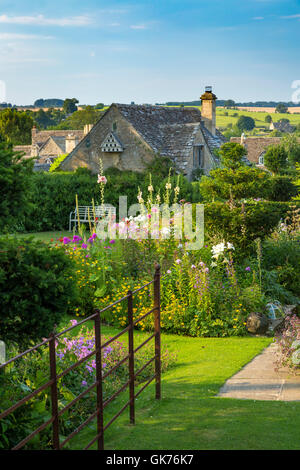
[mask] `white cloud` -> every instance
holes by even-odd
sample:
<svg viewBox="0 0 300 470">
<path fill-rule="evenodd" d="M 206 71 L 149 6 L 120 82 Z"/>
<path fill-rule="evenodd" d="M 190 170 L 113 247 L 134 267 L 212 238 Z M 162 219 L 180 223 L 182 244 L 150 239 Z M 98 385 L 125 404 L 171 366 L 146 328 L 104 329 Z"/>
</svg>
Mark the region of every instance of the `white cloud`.
<svg viewBox="0 0 300 470">
<path fill-rule="evenodd" d="M 147 29 L 146 25 L 142 24 L 140 25 L 131 25 L 130 28 L 136 30 L 142 30 Z"/>
<path fill-rule="evenodd" d="M 47 18 L 43 15 L 29 16 L 14 16 L 0 15 L 0 23 L 11 24 L 33 25 L 48 26 L 62 26 L 60 27 L 69 26 L 84 26 L 92 24 L 92 20 L 88 15 L 77 16 L 65 18 Z"/>
<path fill-rule="evenodd" d="M 260 20 L 264 20 L 264 17 L 253 17 L 253 20 L 260 21 Z"/>
<path fill-rule="evenodd" d="M 300 14 L 294 14 L 296 15 L 285 16 L 281 16 L 281 19 L 300 19 Z"/>
<path fill-rule="evenodd" d="M 7 33 L 0 33 L 0 40 L 9 40 L 7 41 L 22 40 L 41 39 L 53 39 L 53 37 L 51 36 L 46 36 L 30 34 Z"/>
</svg>

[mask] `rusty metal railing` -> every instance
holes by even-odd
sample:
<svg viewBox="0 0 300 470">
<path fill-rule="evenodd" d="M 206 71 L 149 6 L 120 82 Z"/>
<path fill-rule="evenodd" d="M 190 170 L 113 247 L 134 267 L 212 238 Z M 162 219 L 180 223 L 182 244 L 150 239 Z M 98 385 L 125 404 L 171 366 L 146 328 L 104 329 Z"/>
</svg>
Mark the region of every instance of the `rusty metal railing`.
<svg viewBox="0 0 300 470">
<path fill-rule="evenodd" d="M 96 441 L 98 450 L 104 450 L 104 433 L 113 422 L 129 407 L 130 424 L 135 424 L 135 399 L 154 379 L 156 383 L 155 394 L 156 399 L 161 399 L 161 350 L 160 327 L 160 266 L 156 265 L 153 280 L 134 291 L 128 291 L 127 295 L 83 320 L 59 333 L 52 333 L 49 338 L 2 364 L 0 370 L 17 360 L 47 344 L 49 348 L 49 381 L 23 398 L 0 414 L 0 420 L 5 418 L 46 389 L 50 387 L 51 413 L 51 418 L 34 430 L 10 450 L 18 450 L 22 448 L 36 435 L 42 431 L 48 426 L 52 425 L 52 437 L 51 442 L 53 449 L 57 450 L 61 449 L 77 434 L 94 419 L 97 418 L 97 428 L 96 435 L 86 446 L 84 450 L 89 449 Z M 90 320 L 94 320 L 95 342 L 95 349 L 90 353 L 58 374 L 56 366 L 56 343 L 59 337 Z M 58 391 L 57 382 L 62 377 L 94 355 L 95 356 L 96 368 L 96 381 L 59 411 L 58 405 Z M 61 442 L 59 436 L 59 417 L 93 389 L 96 389 L 96 410 Z M 101 339 L 101 314 L 112 307 L 127 299 L 128 326 L 112 338 L 102 344 Z M 102 350 L 128 331 L 128 355 L 116 364 L 106 373 L 102 374 Z M 128 360 L 128 381 L 110 397 L 104 401 L 102 388 L 103 380 L 107 377 Z M 141 290 L 153 284 L 153 308 L 149 311 L 134 321 L 133 316 L 133 296 Z M 134 349 L 134 327 L 146 317 L 154 313 L 154 333 Z M 129 400 L 104 426 L 104 408 L 128 387 L 129 391 Z M 134 369 L 135 353 L 148 343 L 153 338 L 155 342 L 155 355 L 135 373 Z M 139 390 L 135 392 L 135 379 L 151 362 L 155 362 L 155 372 Z"/>
</svg>

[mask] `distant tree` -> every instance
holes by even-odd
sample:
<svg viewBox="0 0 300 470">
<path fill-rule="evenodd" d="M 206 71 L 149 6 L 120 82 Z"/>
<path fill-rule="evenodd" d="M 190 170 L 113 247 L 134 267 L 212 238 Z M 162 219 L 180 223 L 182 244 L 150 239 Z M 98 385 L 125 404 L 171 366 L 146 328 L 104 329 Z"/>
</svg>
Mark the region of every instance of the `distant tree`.
<svg viewBox="0 0 300 470">
<path fill-rule="evenodd" d="M 37 107 L 41 108 L 44 107 L 44 99 L 38 99 L 34 102 L 34 106 Z"/>
<path fill-rule="evenodd" d="M 288 107 L 283 103 L 279 103 L 276 107 L 275 112 L 278 113 L 288 113 Z"/>
<path fill-rule="evenodd" d="M 64 110 L 66 114 L 70 114 L 74 113 L 78 109 L 76 105 L 77 104 L 80 102 L 75 98 L 71 98 L 73 99 L 66 98 L 63 104 L 63 110 Z"/>
<path fill-rule="evenodd" d="M 104 104 L 103 103 L 99 103 L 95 105 L 94 108 L 97 109 L 103 109 L 104 108 Z"/>
<path fill-rule="evenodd" d="M 70 116 L 61 122 L 55 129 L 83 129 L 84 125 L 89 124 L 95 124 L 99 119 L 103 113 L 92 106 L 86 106 L 85 109 L 80 110 L 76 111 Z"/>
<path fill-rule="evenodd" d="M 14 109 L 8 108 L 0 112 L 0 133 L 6 140 L 10 142 L 14 145 L 22 145 L 31 144 L 31 131 L 34 124 L 33 118 L 29 114 L 25 112 L 19 112 Z"/>
<path fill-rule="evenodd" d="M 255 126 L 255 122 L 253 118 L 246 116 L 240 116 L 240 117 L 237 122 L 237 127 L 242 131 L 251 131 Z"/>
<path fill-rule="evenodd" d="M 288 159 L 288 155 L 283 145 L 275 145 L 273 146 L 269 146 L 265 154 L 264 159 L 264 166 L 274 174 L 278 174 L 287 167 Z"/>
<path fill-rule="evenodd" d="M 271 115 L 267 115 L 265 118 L 265 122 L 267 123 L 271 123 L 272 121 L 272 116 Z"/>
<path fill-rule="evenodd" d="M 231 99 L 229 99 L 225 101 L 224 104 L 225 107 L 230 107 L 228 108 L 233 107 L 235 106 L 235 101 Z"/>
</svg>

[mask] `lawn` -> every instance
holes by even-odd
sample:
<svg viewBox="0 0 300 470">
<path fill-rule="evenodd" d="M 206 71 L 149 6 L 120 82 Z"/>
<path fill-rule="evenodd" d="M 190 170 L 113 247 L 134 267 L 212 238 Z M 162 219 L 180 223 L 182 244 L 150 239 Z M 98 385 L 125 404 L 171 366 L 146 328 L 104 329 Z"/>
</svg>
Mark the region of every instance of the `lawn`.
<svg viewBox="0 0 300 470">
<path fill-rule="evenodd" d="M 137 399 L 136 416 L 136 426 L 129 425 L 128 411 L 124 412 L 105 433 L 105 448 L 113 450 L 129 450 L 156 449 L 182 450 L 255 449 L 259 450 L 280 449 L 298 449 L 300 436 L 300 403 L 292 402 L 275 402 L 221 398 L 215 397 L 223 383 L 262 350 L 270 344 L 271 339 L 262 337 L 206 338 L 194 338 L 162 334 L 162 343 L 171 351 L 176 351 L 178 355 L 177 365 L 165 373 L 162 380 L 162 400 L 158 401 L 154 399 L 154 384 L 149 386 Z M 71 449 L 82 449 L 95 435 L 94 428 L 87 428 L 71 440 Z M 105 411 L 104 424 L 117 412 L 128 398 L 126 392 Z M 104 326 L 102 332 L 107 335 L 116 334 L 118 330 Z M 135 343 L 139 343 L 146 337 L 145 333 L 135 332 Z"/>
</svg>

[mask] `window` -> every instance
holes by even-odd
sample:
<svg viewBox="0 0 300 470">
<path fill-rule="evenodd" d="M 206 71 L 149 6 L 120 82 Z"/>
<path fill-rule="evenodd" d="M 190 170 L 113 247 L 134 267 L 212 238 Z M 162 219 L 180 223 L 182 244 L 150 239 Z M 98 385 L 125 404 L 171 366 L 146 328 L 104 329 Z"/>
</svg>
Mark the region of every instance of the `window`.
<svg viewBox="0 0 300 470">
<path fill-rule="evenodd" d="M 202 169 L 204 166 L 204 146 L 202 145 L 195 145 L 193 149 L 193 167 Z"/>
<path fill-rule="evenodd" d="M 114 131 L 118 130 L 117 129 L 117 123 L 115 122 L 113 122 L 112 129 Z"/>
<path fill-rule="evenodd" d="M 264 155 L 260 155 L 259 157 L 259 161 L 258 164 L 260 165 L 264 165 Z"/>
</svg>

